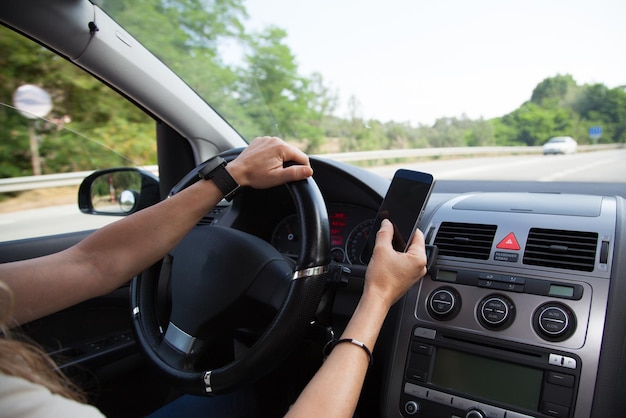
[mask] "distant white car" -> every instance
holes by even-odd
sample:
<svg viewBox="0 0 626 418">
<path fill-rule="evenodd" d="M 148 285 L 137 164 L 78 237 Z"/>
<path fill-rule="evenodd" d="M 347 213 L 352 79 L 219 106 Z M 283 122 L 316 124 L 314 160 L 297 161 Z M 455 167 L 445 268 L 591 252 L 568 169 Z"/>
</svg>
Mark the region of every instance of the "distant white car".
<svg viewBox="0 0 626 418">
<path fill-rule="evenodd" d="M 543 155 L 552 154 L 571 154 L 576 153 L 577 149 L 577 143 L 572 137 L 566 136 L 561 136 L 557 137 L 554 137 L 548 140 L 543 146 Z"/>
</svg>

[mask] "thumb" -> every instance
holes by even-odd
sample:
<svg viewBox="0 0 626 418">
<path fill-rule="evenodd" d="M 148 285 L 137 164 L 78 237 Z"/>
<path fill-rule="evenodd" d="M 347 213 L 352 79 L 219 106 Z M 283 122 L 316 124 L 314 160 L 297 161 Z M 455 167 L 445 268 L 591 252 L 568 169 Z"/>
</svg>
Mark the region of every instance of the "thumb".
<svg viewBox="0 0 626 418">
<path fill-rule="evenodd" d="M 386 218 L 382 220 L 382 221 L 376 237 L 376 243 L 384 243 L 391 244 L 393 237 L 394 229 L 393 224 Z"/>
</svg>

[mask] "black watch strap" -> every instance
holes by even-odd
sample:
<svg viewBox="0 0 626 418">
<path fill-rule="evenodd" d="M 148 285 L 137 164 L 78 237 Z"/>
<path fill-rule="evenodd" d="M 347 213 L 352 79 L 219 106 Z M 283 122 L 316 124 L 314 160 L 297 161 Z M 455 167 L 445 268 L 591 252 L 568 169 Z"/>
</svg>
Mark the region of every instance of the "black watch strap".
<svg viewBox="0 0 626 418">
<path fill-rule="evenodd" d="M 239 183 L 237 183 L 226 169 L 227 162 L 221 157 L 218 156 L 208 161 L 206 165 L 198 171 L 198 176 L 206 180 L 212 180 L 222 193 L 227 201 L 231 201 L 236 196 L 240 189 Z"/>
</svg>

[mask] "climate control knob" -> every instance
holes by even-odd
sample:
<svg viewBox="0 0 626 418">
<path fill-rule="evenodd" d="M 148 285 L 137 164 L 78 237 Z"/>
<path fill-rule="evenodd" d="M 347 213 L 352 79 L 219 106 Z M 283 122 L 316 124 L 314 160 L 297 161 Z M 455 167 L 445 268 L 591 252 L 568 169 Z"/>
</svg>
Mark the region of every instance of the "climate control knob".
<svg viewBox="0 0 626 418">
<path fill-rule="evenodd" d="M 533 316 L 533 325 L 538 334 L 544 339 L 551 341 L 562 341 L 570 337 L 576 329 L 576 317 L 572 310 L 567 306 L 561 303 L 555 302 L 549 302 L 540 306 L 535 312 Z"/>
<path fill-rule="evenodd" d="M 515 307 L 512 301 L 505 296 L 496 294 L 494 295 L 490 295 L 485 298 L 479 303 L 477 315 L 480 323 L 486 328 L 494 330 L 499 329 L 503 329 L 509 326 L 512 322 L 515 316 Z"/>
<path fill-rule="evenodd" d="M 427 308 L 431 316 L 440 320 L 449 320 L 455 317 L 459 312 L 461 305 L 461 298 L 459 293 L 452 287 L 441 287 L 432 292 L 429 296 L 427 302 Z"/>
</svg>

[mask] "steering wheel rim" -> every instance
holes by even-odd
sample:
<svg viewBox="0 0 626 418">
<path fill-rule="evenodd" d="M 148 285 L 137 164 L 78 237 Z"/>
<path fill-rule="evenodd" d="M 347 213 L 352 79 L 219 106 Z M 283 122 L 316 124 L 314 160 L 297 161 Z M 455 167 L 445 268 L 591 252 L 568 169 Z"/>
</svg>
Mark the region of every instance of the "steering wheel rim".
<svg viewBox="0 0 626 418">
<path fill-rule="evenodd" d="M 158 281 L 156 276 L 163 275 L 168 268 L 167 263 L 155 265 L 131 281 L 131 303 L 133 328 L 138 344 L 150 360 L 173 385 L 190 394 L 209 396 L 230 392 L 246 383 L 259 379 L 280 362 L 303 336 L 310 321 L 313 317 L 325 289 L 326 275 L 330 262 L 330 236 L 327 211 L 321 192 L 312 178 L 286 184 L 296 207 L 300 221 L 302 248 L 292 272 L 287 295 L 281 304 L 274 319 L 261 336 L 242 356 L 221 367 L 197 370 L 189 366 L 191 356 L 173 348 L 165 340 L 167 332 L 160 329 L 156 299 Z M 171 196 L 198 180 L 197 172 L 208 162 L 204 162 L 195 168 L 172 189 Z M 211 233 L 220 229 L 214 226 L 197 226 L 187 235 Z M 220 231 L 217 237 L 230 237 L 235 240 L 240 238 L 231 236 L 240 233 Z M 241 150 L 221 155 L 227 160 L 233 160 Z"/>
</svg>

